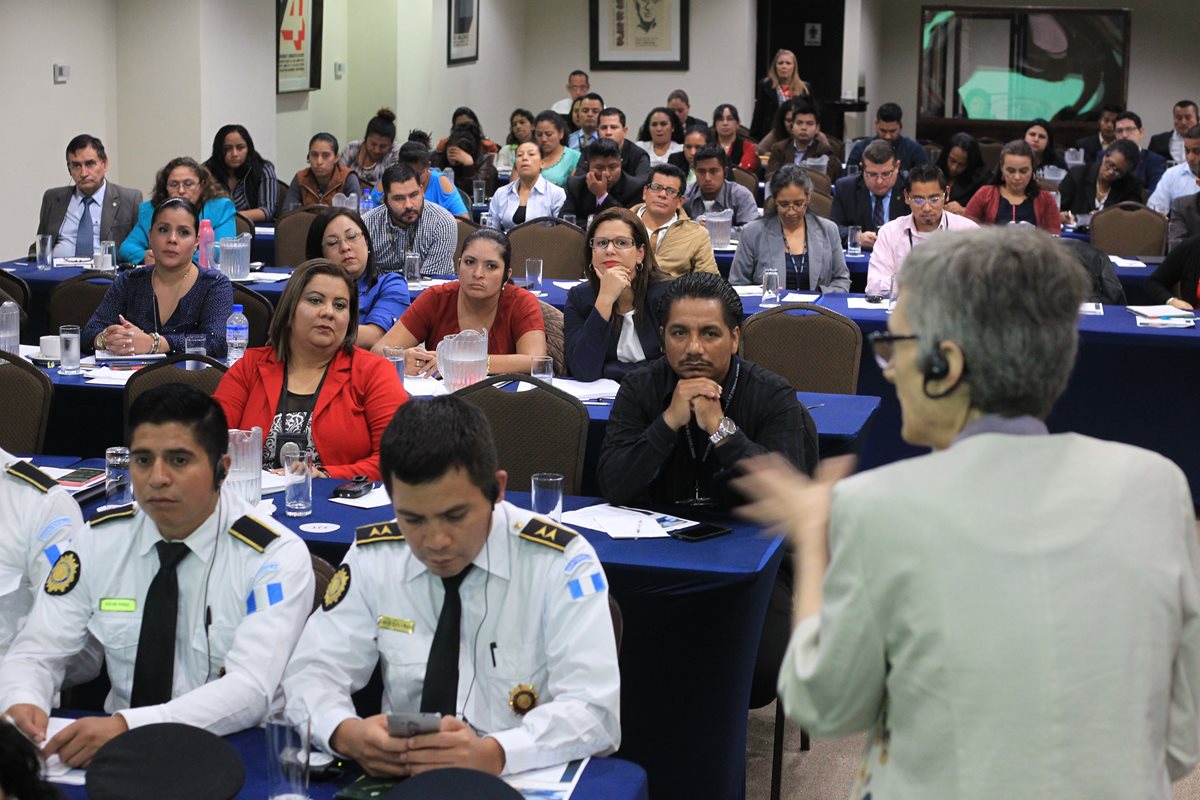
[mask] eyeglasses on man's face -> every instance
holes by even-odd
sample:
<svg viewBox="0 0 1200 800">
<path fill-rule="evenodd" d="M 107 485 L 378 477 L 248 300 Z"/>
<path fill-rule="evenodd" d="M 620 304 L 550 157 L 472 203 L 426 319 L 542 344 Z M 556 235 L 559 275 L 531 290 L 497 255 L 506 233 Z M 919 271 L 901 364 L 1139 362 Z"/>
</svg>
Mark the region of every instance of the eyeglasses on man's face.
<svg viewBox="0 0 1200 800">
<path fill-rule="evenodd" d="M 680 194 L 680 190 L 676 188 L 658 183 L 649 183 L 646 188 L 653 192 L 661 192 L 665 194 L 669 197 L 674 197 Z"/>
</svg>

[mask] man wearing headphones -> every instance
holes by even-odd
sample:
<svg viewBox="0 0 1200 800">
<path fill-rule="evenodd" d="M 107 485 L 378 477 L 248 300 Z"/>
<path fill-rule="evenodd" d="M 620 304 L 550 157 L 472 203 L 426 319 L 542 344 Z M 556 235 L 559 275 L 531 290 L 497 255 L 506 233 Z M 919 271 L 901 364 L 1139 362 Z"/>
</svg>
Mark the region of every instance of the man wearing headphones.
<svg viewBox="0 0 1200 800">
<path fill-rule="evenodd" d="M 869 263 L 865 294 L 888 296 L 895 275 L 912 249 L 939 231 L 948 230 L 970 230 L 978 227 L 976 223 L 964 216 L 945 212 L 947 181 L 937 166 L 930 164 L 920 164 L 909 172 L 904 197 L 912 213 L 890 220 L 879 229 Z"/>
<path fill-rule="evenodd" d="M 354 759 L 371 775 L 405 776 L 441 767 L 467 767 L 495 774 L 514 773 L 614 751 L 619 744 L 619 673 L 605 575 L 591 545 L 578 534 L 504 501 L 507 474 L 499 469 L 490 428 L 482 412 L 459 397 L 448 396 L 402 405 L 382 437 L 380 465 L 396 517 L 394 521 L 359 527 L 355 543 L 331 581 L 320 610 L 310 618 L 283 681 L 289 715 L 311 718 L 314 741 L 323 749 Z M 378 661 L 383 665 L 385 710 L 441 715 L 436 731 L 408 736 L 390 735 L 386 714 L 360 719 L 350 696 L 367 683 Z"/>
<path fill-rule="evenodd" d="M 226 419 L 219 405 L 198 390 L 180 385 L 165 385 L 142 393 L 130 408 L 131 477 L 137 504 L 102 510 L 74 535 L 69 549 L 61 553 L 44 583 L 27 624 L 0 665 L 0 707 L 38 744 L 46 740 L 47 714 L 69 660 L 83 649 L 91 633 L 103 647 L 112 688 L 104 706 L 113 716 L 83 718 L 66 727 L 43 745 L 46 756 L 56 753 L 70 766 L 85 766 L 103 743 L 128 729 L 153 722 L 182 722 L 223 735 L 260 724 L 267 714 L 289 656 L 312 606 L 314 585 L 310 556 L 302 540 L 231 493 L 220 492 L 229 464 Z"/>
</svg>

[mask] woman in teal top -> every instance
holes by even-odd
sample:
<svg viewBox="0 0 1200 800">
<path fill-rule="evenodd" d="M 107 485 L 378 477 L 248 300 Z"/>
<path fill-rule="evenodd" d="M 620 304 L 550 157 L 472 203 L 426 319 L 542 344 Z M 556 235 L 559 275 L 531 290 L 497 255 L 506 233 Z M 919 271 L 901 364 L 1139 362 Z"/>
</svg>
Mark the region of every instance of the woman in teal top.
<svg viewBox="0 0 1200 800">
<path fill-rule="evenodd" d="M 200 218 L 211 222 L 216 240 L 236 236 L 236 208 L 205 168 L 189 157 L 178 157 L 168 162 L 157 175 L 152 197 L 141 204 L 136 225 L 119 247 L 119 261 L 123 263 L 152 264 L 154 256 L 149 247 L 149 233 L 154 209 L 170 198 L 182 198 L 201 210 Z M 198 264 L 199 252 L 192 257 Z"/>
<path fill-rule="evenodd" d="M 566 124 L 562 116 L 553 111 L 542 111 L 535 119 L 534 139 L 541 152 L 543 165 L 541 175 L 553 184 L 565 188 L 567 181 L 572 175 L 581 156 L 580 151 L 565 147 L 563 143 L 567 137 Z"/>
</svg>

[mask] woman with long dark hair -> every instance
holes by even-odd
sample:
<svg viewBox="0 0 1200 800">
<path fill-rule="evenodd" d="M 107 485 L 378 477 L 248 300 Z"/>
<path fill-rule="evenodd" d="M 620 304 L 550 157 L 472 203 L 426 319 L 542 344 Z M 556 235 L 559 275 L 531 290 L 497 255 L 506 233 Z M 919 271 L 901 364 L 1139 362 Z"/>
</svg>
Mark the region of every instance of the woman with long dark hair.
<svg viewBox="0 0 1200 800">
<path fill-rule="evenodd" d="M 948 182 L 948 201 L 945 206 L 946 211 L 957 214 L 963 214 L 966 206 L 977 191 L 989 179 L 989 171 L 984 162 L 980 146 L 975 138 L 969 133 L 961 132 L 953 135 L 946 146 L 941 152 L 937 165 Z"/>
<path fill-rule="evenodd" d="M 760 172 L 761 166 L 754 143 L 739 133 L 740 117 L 737 108 L 731 104 L 724 103 L 717 106 L 713 113 L 713 143 L 718 144 L 725 150 L 729 165 L 738 167 L 756 175 Z"/>
<path fill-rule="evenodd" d="M 648 153 L 651 167 L 667 163 L 670 156 L 683 150 L 683 133 L 677 116 L 666 107 L 656 107 L 649 112 L 638 133 L 636 144 Z"/>
<path fill-rule="evenodd" d="M 237 124 L 228 124 L 220 128 L 214 137 L 211 156 L 204 164 L 218 183 L 228 191 L 239 213 L 254 223 L 264 223 L 274 219 L 278 205 L 278 180 L 273 164 L 262 157 L 255 148 L 252 137 L 244 126 Z"/>
<path fill-rule="evenodd" d="M 520 144 L 534 141 L 534 135 L 535 117 L 531 111 L 523 108 L 517 108 L 510 115 L 510 131 L 506 139 L 506 143 L 495 156 L 495 165 L 500 176 L 508 176 L 512 174 L 515 161 L 516 151 Z"/>
</svg>

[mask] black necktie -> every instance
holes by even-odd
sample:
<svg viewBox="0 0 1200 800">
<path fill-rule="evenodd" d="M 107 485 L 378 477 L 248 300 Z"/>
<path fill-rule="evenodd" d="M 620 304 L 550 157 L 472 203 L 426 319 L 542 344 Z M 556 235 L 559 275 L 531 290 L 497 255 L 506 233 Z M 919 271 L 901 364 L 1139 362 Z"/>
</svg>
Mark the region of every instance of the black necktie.
<svg viewBox="0 0 1200 800">
<path fill-rule="evenodd" d="M 165 703 L 171 699 L 172 694 L 179 593 L 176 567 L 190 550 L 184 543 L 160 541 L 156 543 L 160 566 L 148 589 L 145 601 L 136 657 L 130 706 L 137 707 Z"/>
<path fill-rule="evenodd" d="M 469 563 L 464 570 L 455 576 L 442 578 L 445 596 L 430 651 L 421 698 L 421 712 L 437 712 L 447 716 L 456 715 L 459 668 L 461 601 L 458 588 L 473 566 Z"/>
<path fill-rule="evenodd" d="M 872 225 L 877 231 L 884 223 L 883 205 L 885 198 L 877 196 L 873 196 L 873 201 L 874 205 L 872 215 Z"/>
</svg>

